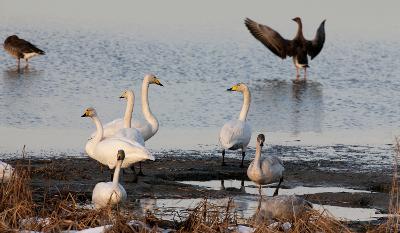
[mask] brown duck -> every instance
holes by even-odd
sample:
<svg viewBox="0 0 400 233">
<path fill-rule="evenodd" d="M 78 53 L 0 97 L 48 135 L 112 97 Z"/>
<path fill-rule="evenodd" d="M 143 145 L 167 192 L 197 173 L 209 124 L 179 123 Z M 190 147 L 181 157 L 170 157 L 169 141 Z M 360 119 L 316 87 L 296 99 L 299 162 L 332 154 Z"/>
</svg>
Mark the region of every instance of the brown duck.
<svg viewBox="0 0 400 233">
<path fill-rule="evenodd" d="M 308 59 L 307 54 L 312 59 L 318 55 L 322 49 L 325 41 L 325 31 L 324 27 L 325 23 L 324 19 L 317 30 L 315 38 L 311 41 L 304 38 L 302 30 L 302 23 L 300 18 L 298 16 L 292 20 L 298 24 L 298 28 L 296 36 L 291 40 L 284 39 L 280 34 L 271 28 L 265 25 L 260 24 L 248 18 L 245 19 L 245 24 L 248 29 L 253 36 L 262 43 L 272 52 L 276 55 L 284 59 L 288 56 L 293 57 L 293 61 L 296 68 L 296 79 L 299 79 L 299 69 L 304 68 L 304 79 L 306 79 L 306 70 L 309 66 L 308 65 Z"/>
<path fill-rule="evenodd" d="M 27 41 L 23 39 L 21 39 L 17 36 L 16 35 L 12 35 L 12 36 L 7 37 L 5 41 L 4 42 L 4 48 L 9 54 L 17 59 L 17 65 L 19 69 L 20 63 L 20 59 L 25 59 L 27 66 L 28 64 L 28 59 L 38 55 L 43 55 L 46 53 L 34 45 Z"/>
</svg>

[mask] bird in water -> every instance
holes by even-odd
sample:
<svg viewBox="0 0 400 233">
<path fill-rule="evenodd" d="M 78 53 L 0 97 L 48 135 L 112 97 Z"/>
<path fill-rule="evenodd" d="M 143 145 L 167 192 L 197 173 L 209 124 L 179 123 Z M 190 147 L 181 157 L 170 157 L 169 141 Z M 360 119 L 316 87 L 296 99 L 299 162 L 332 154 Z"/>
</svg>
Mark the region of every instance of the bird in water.
<svg viewBox="0 0 400 233">
<path fill-rule="evenodd" d="M 248 18 L 245 19 L 245 25 L 253 36 L 263 44 L 272 52 L 276 55 L 284 59 L 288 56 L 293 58 L 293 61 L 296 68 L 296 80 L 298 81 L 300 77 L 299 69 L 304 69 L 304 80 L 306 80 L 308 64 L 308 59 L 307 55 L 313 59 L 319 54 L 323 47 L 325 40 L 325 20 L 323 20 L 319 27 L 313 40 L 306 40 L 303 35 L 301 18 L 297 17 L 292 19 L 294 21 L 298 24 L 298 28 L 296 36 L 291 40 L 284 39 L 280 34 L 268 26 L 260 24 Z"/>
<path fill-rule="evenodd" d="M 20 64 L 20 59 L 25 59 L 26 63 L 26 66 L 28 66 L 28 59 L 38 55 L 43 55 L 46 53 L 45 52 L 29 42 L 23 39 L 22 39 L 15 35 L 10 36 L 5 39 L 4 43 L 4 48 L 8 54 L 9 53 L 12 56 L 17 59 L 17 66 L 19 70 Z"/>
</svg>

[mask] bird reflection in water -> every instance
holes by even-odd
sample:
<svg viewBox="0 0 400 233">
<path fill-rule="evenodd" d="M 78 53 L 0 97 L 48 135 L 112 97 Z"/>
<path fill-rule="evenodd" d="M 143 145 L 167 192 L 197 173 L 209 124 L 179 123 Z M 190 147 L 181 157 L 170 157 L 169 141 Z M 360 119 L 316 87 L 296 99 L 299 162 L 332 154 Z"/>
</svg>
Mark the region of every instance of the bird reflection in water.
<svg viewBox="0 0 400 233">
<path fill-rule="evenodd" d="M 231 192 L 235 192 L 246 193 L 245 189 L 244 180 L 245 179 L 241 179 L 241 184 L 240 188 L 232 187 L 225 187 L 225 184 L 224 179 L 222 179 L 220 180 L 221 184 L 220 190 L 222 190 Z"/>
<path fill-rule="evenodd" d="M 296 136 L 300 134 L 303 131 L 321 132 L 321 126 L 323 118 L 323 100 L 322 85 L 317 82 L 309 82 L 293 82 L 291 96 L 292 96 L 291 119 L 291 126 L 292 134 Z"/>
</svg>

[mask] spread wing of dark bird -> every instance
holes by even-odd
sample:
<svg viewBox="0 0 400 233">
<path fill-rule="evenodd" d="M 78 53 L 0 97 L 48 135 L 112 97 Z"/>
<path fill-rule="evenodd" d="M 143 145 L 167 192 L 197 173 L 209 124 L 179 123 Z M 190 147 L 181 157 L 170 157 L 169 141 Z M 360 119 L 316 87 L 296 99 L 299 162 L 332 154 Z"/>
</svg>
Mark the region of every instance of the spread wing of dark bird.
<svg viewBox="0 0 400 233">
<path fill-rule="evenodd" d="M 325 41 L 325 28 L 324 28 L 326 19 L 320 25 L 313 40 L 311 41 L 307 41 L 307 52 L 308 54 L 311 58 L 312 59 L 318 55 L 322 49 Z"/>
<path fill-rule="evenodd" d="M 287 56 L 292 56 L 292 42 L 283 38 L 280 34 L 271 28 L 265 25 L 260 24 L 248 18 L 245 19 L 245 24 L 248 29 L 253 36 L 263 44 L 272 52 L 283 59 Z"/>
</svg>

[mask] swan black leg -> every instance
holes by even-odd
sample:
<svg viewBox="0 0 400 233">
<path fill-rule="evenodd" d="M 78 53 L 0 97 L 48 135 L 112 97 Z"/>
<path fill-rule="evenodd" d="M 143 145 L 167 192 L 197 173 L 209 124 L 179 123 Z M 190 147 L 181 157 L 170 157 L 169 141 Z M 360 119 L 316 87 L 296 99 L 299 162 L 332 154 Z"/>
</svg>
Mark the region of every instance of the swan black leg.
<svg viewBox="0 0 400 233">
<path fill-rule="evenodd" d="M 304 67 L 304 80 L 306 80 L 307 72 L 307 67 Z"/>
<path fill-rule="evenodd" d="M 246 152 L 242 151 L 242 159 L 241 163 L 240 168 L 244 168 L 244 161 L 245 153 Z"/>
<path fill-rule="evenodd" d="M 21 59 L 17 58 L 17 67 L 19 70 L 20 66 L 20 60 Z"/>
<path fill-rule="evenodd" d="M 225 150 L 222 150 L 222 162 L 221 166 L 226 166 L 226 164 L 224 160 L 225 154 Z"/>
<path fill-rule="evenodd" d="M 132 183 L 137 183 L 138 182 L 138 178 L 135 170 L 134 165 L 133 165 L 130 167 L 133 173 L 133 178 Z"/>
<path fill-rule="evenodd" d="M 221 179 L 220 183 L 221 185 L 221 190 L 225 190 L 224 181 L 224 179 Z"/>
<path fill-rule="evenodd" d="M 278 195 L 278 191 L 283 180 L 283 177 L 281 177 L 277 187 L 273 195 L 273 196 L 277 196 Z"/>
<path fill-rule="evenodd" d="M 140 169 L 137 175 L 140 176 L 145 176 L 142 171 L 142 162 L 139 162 L 139 169 Z"/>
</svg>

